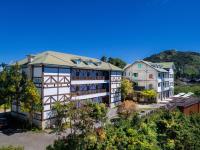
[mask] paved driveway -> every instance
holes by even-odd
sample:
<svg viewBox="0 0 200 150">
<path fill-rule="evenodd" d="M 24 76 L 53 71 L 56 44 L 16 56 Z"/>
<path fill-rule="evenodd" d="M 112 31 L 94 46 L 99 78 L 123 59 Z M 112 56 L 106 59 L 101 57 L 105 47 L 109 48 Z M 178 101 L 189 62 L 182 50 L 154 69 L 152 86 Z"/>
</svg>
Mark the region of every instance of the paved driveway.
<svg viewBox="0 0 200 150">
<path fill-rule="evenodd" d="M 45 150 L 47 145 L 53 144 L 54 140 L 58 138 L 58 136 L 54 133 L 50 134 L 43 132 L 39 133 L 33 132 L 25 132 L 20 128 L 19 128 L 14 125 L 15 121 L 10 121 L 13 119 L 6 119 L 6 121 L 8 124 L 9 125 L 4 128 L 0 129 L 0 147 L 3 146 L 9 145 L 18 146 L 22 146 L 26 149 L 24 150 Z M 4 113 L 1 113 L 0 111 L 0 118 L 7 118 Z"/>
<path fill-rule="evenodd" d="M 0 133 L 0 147 L 4 145 L 24 146 L 25 150 L 45 150 L 46 146 L 50 145 L 48 144 L 53 144 L 53 141 L 58 137 L 54 134 L 40 133 L 26 132 L 22 132 L 24 133 L 16 133 L 11 135 L 7 135 L 3 133 Z"/>
</svg>

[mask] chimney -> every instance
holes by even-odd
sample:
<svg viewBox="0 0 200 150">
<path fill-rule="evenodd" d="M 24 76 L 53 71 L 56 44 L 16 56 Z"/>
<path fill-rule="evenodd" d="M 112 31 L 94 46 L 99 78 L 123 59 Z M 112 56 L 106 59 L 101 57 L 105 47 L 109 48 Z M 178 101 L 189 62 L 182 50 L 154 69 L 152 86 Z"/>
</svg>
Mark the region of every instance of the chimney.
<svg viewBox="0 0 200 150">
<path fill-rule="evenodd" d="M 31 55 L 27 55 L 28 64 L 29 62 L 30 64 L 33 60 L 35 56 Z"/>
</svg>

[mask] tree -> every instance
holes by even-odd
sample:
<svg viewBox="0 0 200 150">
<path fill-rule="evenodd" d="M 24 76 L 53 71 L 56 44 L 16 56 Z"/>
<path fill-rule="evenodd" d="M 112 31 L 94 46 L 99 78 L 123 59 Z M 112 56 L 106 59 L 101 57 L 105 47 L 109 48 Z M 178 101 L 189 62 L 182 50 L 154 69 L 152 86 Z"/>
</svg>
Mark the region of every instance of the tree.
<svg viewBox="0 0 200 150">
<path fill-rule="evenodd" d="M 143 90 L 142 92 L 141 90 L 141 95 L 145 98 L 149 100 L 154 100 L 157 96 L 157 92 L 156 94 L 155 90 Z"/>
<path fill-rule="evenodd" d="M 109 57 L 107 62 L 112 64 L 118 67 L 123 69 L 126 65 L 126 62 L 119 58 L 115 58 Z"/>
<path fill-rule="evenodd" d="M 22 77 L 21 69 L 19 65 L 18 64 L 17 62 L 15 65 L 11 65 L 8 70 L 8 74 L 7 79 L 8 83 L 7 83 L 8 85 L 6 89 L 9 94 L 8 96 L 10 99 L 10 101 L 16 101 L 16 108 L 18 112 L 19 102 L 20 104 L 20 98 L 22 93 L 21 92 L 22 88 L 21 87 L 23 86 L 21 81 L 22 81 L 23 78 Z"/>
<path fill-rule="evenodd" d="M 56 126 L 58 129 L 58 131 L 62 131 L 63 127 L 63 120 L 66 116 L 65 112 L 66 114 L 66 105 L 61 103 L 62 102 L 58 101 L 53 104 L 53 109 L 55 112 L 55 114 L 54 114 L 56 117 Z"/>
<path fill-rule="evenodd" d="M 20 103 L 21 107 L 21 110 L 28 113 L 28 118 L 31 128 L 32 126 L 34 113 L 40 111 L 41 111 L 42 107 L 41 109 L 41 98 L 39 93 L 37 89 L 32 81 L 27 79 L 26 82 L 22 88 L 22 94 Z"/>
<path fill-rule="evenodd" d="M 90 103 L 88 104 L 92 109 L 92 113 L 90 115 L 91 119 L 92 117 L 96 123 L 101 123 L 102 126 L 106 121 L 107 117 L 107 115 L 106 117 L 108 110 L 105 104 L 103 103 L 97 104 L 99 103 Z"/>
<path fill-rule="evenodd" d="M 7 77 L 8 76 L 8 72 L 6 68 L 3 68 L 2 72 L 0 72 L 0 94 L 1 92 L 0 97 L 0 102 L 1 100 L 0 105 L 3 104 L 4 106 L 4 112 L 6 112 L 6 104 L 10 103 L 9 102 L 8 99 L 9 101 L 7 88 L 8 84 Z"/>
<path fill-rule="evenodd" d="M 128 118 L 135 112 L 136 112 L 137 107 L 135 103 L 133 101 L 127 100 L 123 102 L 121 102 L 123 103 L 118 106 L 118 110 L 117 111 L 120 116 L 127 119 Z"/>
<path fill-rule="evenodd" d="M 122 96 L 124 100 L 130 95 L 133 94 L 134 90 L 133 92 L 133 84 L 130 80 L 126 79 L 122 79 L 121 84 L 121 90 Z"/>
<path fill-rule="evenodd" d="M 7 105 L 9 106 L 12 102 L 13 99 L 16 100 L 17 106 L 17 111 L 18 109 L 19 100 L 21 93 L 21 85 L 22 75 L 20 70 L 20 66 L 17 64 L 13 65 L 8 67 L 6 64 L 2 64 L 3 69 L 0 73 L 0 91 L 1 95 L 0 96 L 2 103 L 4 103 L 4 111 L 6 111 L 6 110 L 5 106 Z"/>
<path fill-rule="evenodd" d="M 106 56 L 102 56 L 100 60 L 104 62 L 107 62 L 107 57 Z"/>
</svg>

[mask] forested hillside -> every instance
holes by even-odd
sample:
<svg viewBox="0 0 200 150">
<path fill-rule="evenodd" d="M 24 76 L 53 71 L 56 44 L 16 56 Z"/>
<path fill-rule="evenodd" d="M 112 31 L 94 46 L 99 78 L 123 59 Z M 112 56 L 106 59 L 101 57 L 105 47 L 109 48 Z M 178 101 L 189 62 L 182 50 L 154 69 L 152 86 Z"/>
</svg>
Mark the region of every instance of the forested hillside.
<svg viewBox="0 0 200 150">
<path fill-rule="evenodd" d="M 146 58 L 143 60 L 154 62 L 174 62 L 176 69 L 176 78 L 181 79 L 187 81 L 199 81 L 200 77 L 200 53 L 188 51 L 187 52 L 172 50 L 168 50 L 164 51 Z"/>
</svg>

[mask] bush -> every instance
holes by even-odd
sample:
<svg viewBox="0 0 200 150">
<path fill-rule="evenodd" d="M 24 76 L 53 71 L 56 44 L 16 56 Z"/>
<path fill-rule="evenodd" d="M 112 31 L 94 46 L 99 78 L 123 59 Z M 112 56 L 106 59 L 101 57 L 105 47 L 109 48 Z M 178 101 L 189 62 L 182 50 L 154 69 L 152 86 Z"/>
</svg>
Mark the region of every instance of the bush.
<svg viewBox="0 0 200 150">
<path fill-rule="evenodd" d="M 191 92 L 194 93 L 195 96 L 200 96 L 200 85 L 185 85 L 183 86 L 175 86 L 174 93 L 176 94 L 184 92 L 185 93 Z"/>
<path fill-rule="evenodd" d="M 15 147 L 15 146 L 10 145 L 8 146 L 4 146 L 0 147 L 0 150 L 24 150 L 24 148 L 20 146 Z"/>
<path fill-rule="evenodd" d="M 136 113 L 136 105 L 133 101 L 127 100 L 123 102 L 122 101 L 121 105 L 118 106 L 118 110 L 117 111 L 120 116 L 124 118 L 129 118 L 135 111 Z"/>
</svg>

